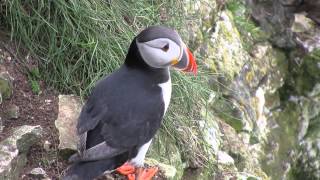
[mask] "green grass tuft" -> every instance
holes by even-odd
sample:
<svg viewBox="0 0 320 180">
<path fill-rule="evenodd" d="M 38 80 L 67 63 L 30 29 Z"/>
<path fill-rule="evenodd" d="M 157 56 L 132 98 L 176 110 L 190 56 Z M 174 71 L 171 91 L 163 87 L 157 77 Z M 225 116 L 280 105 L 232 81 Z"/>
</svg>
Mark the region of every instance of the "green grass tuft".
<svg viewBox="0 0 320 180">
<path fill-rule="evenodd" d="M 31 89 L 33 93 L 38 95 L 39 93 L 40 95 L 41 90 L 40 86 L 38 82 L 40 80 L 41 76 L 38 68 L 31 68 L 33 69 L 29 69 L 28 75 L 28 79 Z"/>
</svg>

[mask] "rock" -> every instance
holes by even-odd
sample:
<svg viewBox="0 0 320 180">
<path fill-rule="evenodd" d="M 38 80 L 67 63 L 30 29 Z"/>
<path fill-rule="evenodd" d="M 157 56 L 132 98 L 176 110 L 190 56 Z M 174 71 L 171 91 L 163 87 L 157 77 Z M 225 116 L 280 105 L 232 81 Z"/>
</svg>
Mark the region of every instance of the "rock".
<svg viewBox="0 0 320 180">
<path fill-rule="evenodd" d="M 320 138 L 312 139 L 314 138 L 306 138 L 300 143 L 300 147 L 299 152 L 297 163 L 295 169 L 295 173 L 298 178 L 313 179 L 320 179 L 320 157 L 319 159 L 320 153 Z"/>
<path fill-rule="evenodd" d="M 227 100 L 223 98 L 212 101 L 212 107 L 215 114 L 223 119 L 231 125 L 238 131 L 244 130 L 248 131 L 252 131 L 252 125 L 250 119 L 254 112 L 245 104 L 242 102 L 250 102 L 250 90 L 247 85 L 238 80 L 241 72 L 244 72 L 246 67 L 245 63 L 249 60 L 249 54 L 247 53 L 242 45 L 242 41 L 239 33 L 233 21 L 234 17 L 229 11 L 222 11 L 220 20 L 216 22 L 215 32 L 211 34 L 210 41 L 204 43 L 200 48 L 200 55 L 203 50 L 206 56 L 205 65 L 213 72 L 219 72 L 217 76 L 213 76 L 211 80 L 212 89 L 221 93 Z M 237 91 L 234 90 L 235 87 Z"/>
<path fill-rule="evenodd" d="M 165 134 L 160 132 L 160 134 L 154 138 L 154 139 L 149 150 L 148 151 L 146 160 L 148 159 L 152 159 L 161 163 L 169 165 L 175 168 L 175 178 L 180 179 L 183 173 L 185 167 L 182 161 L 181 157 L 181 153 L 179 149 L 172 139 L 171 138 L 166 136 Z M 173 171 L 170 172 L 173 173 Z M 147 160 L 146 163 L 148 162 Z"/>
<path fill-rule="evenodd" d="M 319 127 L 320 119 L 320 84 L 315 84 L 312 90 L 307 93 L 307 97 L 300 97 L 297 103 L 301 106 L 301 113 L 299 133 L 299 138 L 300 142 L 299 142 L 297 159 L 295 164 L 293 164 L 294 168 L 294 172 L 297 177 L 301 179 L 301 178 L 310 179 L 320 179 L 320 125 Z"/>
<path fill-rule="evenodd" d="M 72 153 L 77 150 L 78 137 L 76 132 L 76 128 L 78 117 L 80 113 L 82 106 L 82 104 L 80 98 L 76 96 L 72 95 L 59 95 L 59 111 L 57 120 L 55 121 L 55 125 L 59 132 L 59 140 L 60 142 L 58 147 L 63 156 L 66 158 Z"/>
<path fill-rule="evenodd" d="M 221 173 L 225 172 L 232 172 L 236 173 L 239 171 L 246 171 L 247 173 L 251 173 L 259 177 L 267 178 L 267 176 L 262 169 L 261 165 L 259 163 L 259 159 L 261 155 L 262 150 L 258 148 L 251 147 L 247 144 L 242 141 L 241 135 L 236 132 L 231 126 L 221 120 L 220 119 L 219 124 L 222 134 L 222 146 L 220 151 L 227 153 L 226 155 L 220 152 L 220 157 L 228 157 L 225 159 L 230 159 L 225 162 L 232 162 L 229 156 L 234 160 L 234 164 L 230 163 L 225 164 L 217 162 Z"/>
<path fill-rule="evenodd" d="M 52 144 L 48 141 L 46 140 L 44 143 L 43 147 L 48 153 L 50 151 Z"/>
<path fill-rule="evenodd" d="M 29 148 L 40 140 L 42 132 L 42 128 L 39 126 L 31 126 L 25 125 L 16 128 L 13 132 L 12 135 L 0 142 L 0 179 L 14 179 L 12 180 L 18 179 L 21 170 L 25 165 L 27 161 L 26 155 L 28 152 Z"/>
<path fill-rule="evenodd" d="M 296 36 L 296 40 L 303 48 L 307 50 L 307 52 L 311 52 L 316 49 L 320 48 L 320 42 L 319 44 L 320 34 L 320 28 L 317 26 L 315 22 L 306 16 L 306 13 L 296 13 L 295 16 L 294 21 L 291 28 L 293 32 L 294 32 Z"/>
<path fill-rule="evenodd" d="M 2 132 L 4 127 L 3 124 L 2 118 L 0 116 L 0 134 Z"/>
<path fill-rule="evenodd" d="M 296 13 L 297 12 L 304 12 L 308 15 L 306 16 L 311 19 L 319 25 L 320 25 L 320 12 L 319 14 L 320 3 L 319 1 L 311 0 L 303 0 L 297 7 Z M 302 1 L 300 0 L 295 0 L 298 1 Z"/>
<path fill-rule="evenodd" d="M 5 114 L 8 119 L 18 119 L 19 115 L 19 107 L 17 105 L 13 104 L 8 107 L 7 108 Z"/>
<path fill-rule="evenodd" d="M 259 23 L 260 27 L 271 36 L 270 39 L 272 43 L 278 47 L 283 48 L 293 48 L 297 45 L 294 40 L 294 36 L 292 32 L 289 28 L 293 19 L 293 13 L 289 10 L 291 10 L 290 6 L 283 5 L 283 2 L 277 0 L 272 0 L 268 1 L 262 0 L 246 0 L 247 4 L 250 8 L 252 17 L 255 21 Z M 296 2 L 284 2 L 284 4 L 288 3 L 292 4 Z M 273 15 L 271 19 L 270 13 Z M 295 0 L 298 1 L 300 0 Z"/>
<path fill-rule="evenodd" d="M 12 80 L 8 72 L 1 72 L 0 75 L 0 93 L 2 98 L 0 99 L 4 98 L 2 99 L 9 99 L 12 94 Z"/>
<path fill-rule="evenodd" d="M 158 166 L 161 171 L 163 172 L 165 177 L 169 179 L 175 178 L 176 176 L 177 171 L 175 167 L 173 166 L 161 163 L 154 159 L 148 158 L 146 158 L 144 162 L 150 166 Z"/>
<path fill-rule="evenodd" d="M 234 164 L 234 159 L 227 153 L 223 151 L 219 151 L 218 154 L 218 163 L 228 165 L 230 165 Z"/>
<path fill-rule="evenodd" d="M 48 178 L 48 177 L 45 171 L 41 168 L 36 168 L 32 169 L 28 174 L 28 177 L 32 178 L 34 180 L 42 180 L 46 178 Z"/>
<path fill-rule="evenodd" d="M 239 32 L 235 26 L 233 20 L 233 15 L 228 11 L 223 11 L 220 16 L 221 16 L 220 20 L 216 22 L 215 32 L 210 35 L 209 41 L 204 43 L 200 48 L 200 53 L 206 56 L 205 64 L 212 72 L 216 72 L 223 73 L 220 77 L 225 77 L 227 83 L 235 77 L 240 71 L 244 64 L 248 58 L 248 54 L 244 49 L 242 45 L 241 38 Z M 228 84 L 223 83 L 227 86 Z"/>
<path fill-rule="evenodd" d="M 280 0 L 281 4 L 288 6 L 290 5 L 293 6 L 291 5 L 296 5 L 298 2 L 295 0 Z"/>
<path fill-rule="evenodd" d="M 308 0 L 281 0 L 283 1 L 275 0 L 266 1 L 264 0 L 247 0 L 247 3 L 251 10 L 251 14 L 254 20 L 257 21 L 263 30 L 270 34 L 272 44 L 278 47 L 283 48 L 290 49 L 294 48 L 298 45 L 302 46 L 306 50 L 310 52 L 315 49 L 320 47 L 319 43 L 320 33 L 319 27 L 315 24 L 320 24 L 320 14 L 319 12 L 320 4 L 318 1 Z M 272 19 L 270 14 L 273 14 Z"/>
<path fill-rule="evenodd" d="M 258 177 L 257 176 L 244 172 L 240 172 L 236 174 L 235 179 L 240 180 L 261 180 L 264 178 Z"/>
<path fill-rule="evenodd" d="M 292 31 L 298 33 L 309 31 L 315 26 L 314 22 L 311 19 L 307 18 L 305 14 L 303 13 L 297 13 L 295 14 L 294 15 L 294 21 L 292 25 Z"/>
</svg>

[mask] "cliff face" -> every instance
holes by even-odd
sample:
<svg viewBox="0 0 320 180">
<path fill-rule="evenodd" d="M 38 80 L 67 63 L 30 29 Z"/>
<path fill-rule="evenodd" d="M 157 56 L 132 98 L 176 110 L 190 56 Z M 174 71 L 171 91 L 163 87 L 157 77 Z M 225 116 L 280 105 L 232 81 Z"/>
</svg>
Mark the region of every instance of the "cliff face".
<svg viewBox="0 0 320 180">
<path fill-rule="evenodd" d="M 302 177 L 313 179 L 320 179 L 320 163 L 319 159 L 320 147 L 320 128 L 318 124 L 320 120 L 320 44 L 319 11 L 315 10 L 320 8 L 319 3 L 314 1 L 285 0 L 280 1 L 249 0 L 245 3 L 234 1 L 202 1 L 195 4 L 186 3 L 186 17 L 193 17 L 200 14 L 201 18 L 189 22 L 189 36 L 190 42 L 196 50 L 197 57 L 201 57 L 203 64 L 211 75 L 209 81 L 212 92 L 208 101 L 208 106 L 202 115 L 203 123 L 203 131 L 207 137 L 207 143 L 211 146 L 209 156 L 213 155 L 215 160 L 214 177 L 254 177 L 258 179 L 298 179 Z M 197 174 L 204 176 L 205 171 Z M 186 176 L 189 171 L 185 171 Z"/>
</svg>

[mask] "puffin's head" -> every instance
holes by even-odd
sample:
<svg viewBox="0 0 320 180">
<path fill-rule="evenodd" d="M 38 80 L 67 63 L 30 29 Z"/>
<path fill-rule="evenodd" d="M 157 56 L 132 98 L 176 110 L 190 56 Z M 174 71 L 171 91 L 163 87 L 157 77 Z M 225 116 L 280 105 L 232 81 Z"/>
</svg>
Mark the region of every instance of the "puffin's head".
<svg viewBox="0 0 320 180">
<path fill-rule="evenodd" d="M 172 66 L 181 70 L 189 72 L 197 73 L 197 65 L 193 56 L 189 49 L 186 46 L 177 32 L 169 28 L 162 26 L 152 26 L 143 30 L 136 38 L 136 43 L 141 56 L 145 62 L 147 64 L 152 67 L 157 68 L 164 68 Z"/>
</svg>

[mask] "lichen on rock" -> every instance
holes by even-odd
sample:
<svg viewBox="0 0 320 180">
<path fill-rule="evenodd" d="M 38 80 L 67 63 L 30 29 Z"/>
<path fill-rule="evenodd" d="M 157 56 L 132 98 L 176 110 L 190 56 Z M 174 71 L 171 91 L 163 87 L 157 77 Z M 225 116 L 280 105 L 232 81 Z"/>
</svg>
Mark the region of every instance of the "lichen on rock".
<svg viewBox="0 0 320 180">
<path fill-rule="evenodd" d="M 12 135 L 0 142 L 0 179 L 18 179 L 21 170 L 25 165 L 27 161 L 26 155 L 28 152 L 30 147 L 41 139 L 42 129 L 40 126 L 29 126 L 25 125 L 17 128 L 13 131 Z"/>
<path fill-rule="evenodd" d="M 55 125 L 57 128 L 59 132 L 59 144 L 58 148 L 60 149 L 61 155 L 65 157 L 66 158 L 77 150 L 78 137 L 76 129 L 76 126 L 78 121 L 78 117 L 80 113 L 82 107 L 82 103 L 79 97 L 78 96 L 68 95 L 59 95 L 59 111 L 57 120 L 55 121 Z"/>
</svg>

